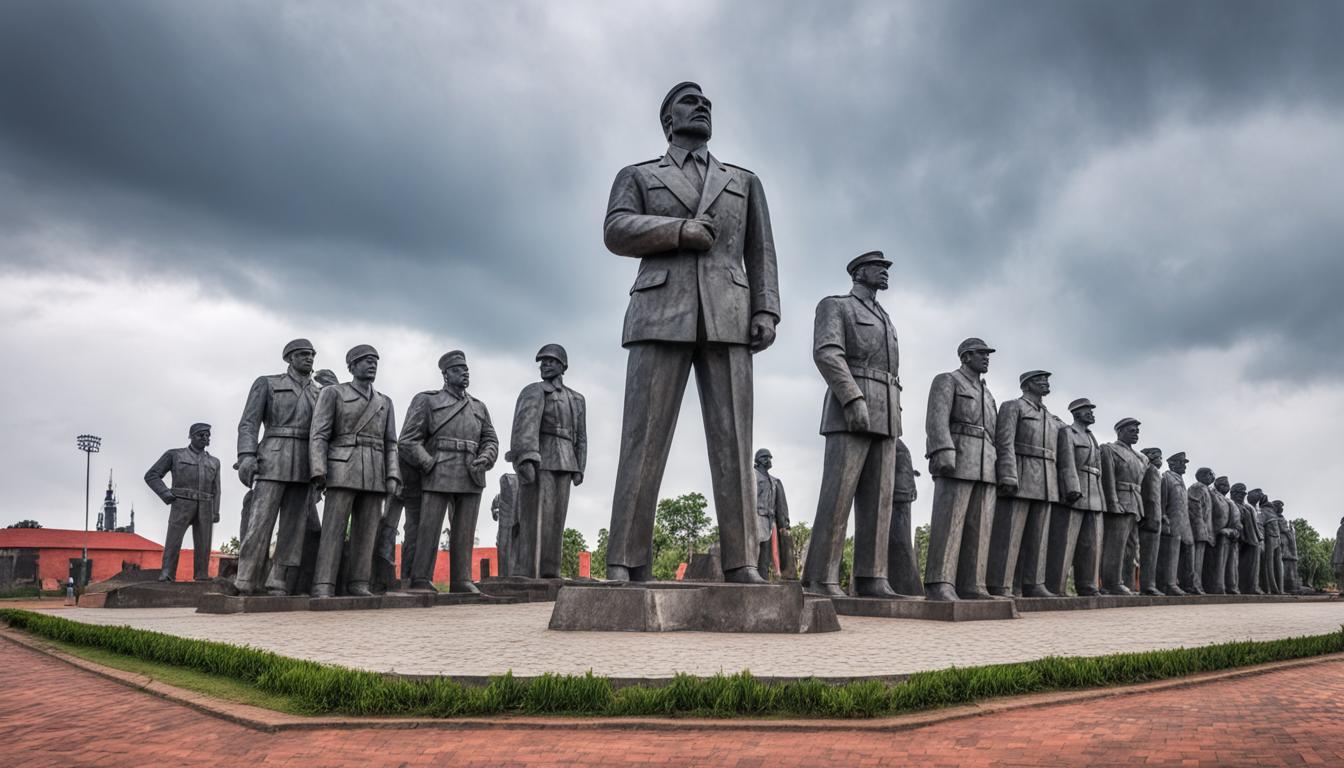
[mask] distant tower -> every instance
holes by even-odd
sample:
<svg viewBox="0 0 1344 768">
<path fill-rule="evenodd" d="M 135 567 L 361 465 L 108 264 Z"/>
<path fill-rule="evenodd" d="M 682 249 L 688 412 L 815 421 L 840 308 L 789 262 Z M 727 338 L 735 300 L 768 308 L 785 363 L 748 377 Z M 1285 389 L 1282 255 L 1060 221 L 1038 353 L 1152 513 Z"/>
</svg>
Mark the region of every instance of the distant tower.
<svg viewBox="0 0 1344 768">
<path fill-rule="evenodd" d="M 111 470 L 109 471 L 109 480 L 97 528 L 100 531 L 116 531 L 117 505 Z"/>
</svg>

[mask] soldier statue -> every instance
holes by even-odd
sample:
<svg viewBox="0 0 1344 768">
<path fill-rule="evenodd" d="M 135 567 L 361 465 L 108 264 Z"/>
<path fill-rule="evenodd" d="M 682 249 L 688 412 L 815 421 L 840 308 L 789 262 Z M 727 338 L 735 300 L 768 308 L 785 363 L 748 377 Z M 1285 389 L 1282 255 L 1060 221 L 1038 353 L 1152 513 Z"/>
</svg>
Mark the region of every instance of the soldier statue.
<svg viewBox="0 0 1344 768">
<path fill-rule="evenodd" d="M 498 562 L 498 576 L 514 576 L 522 574 L 522 570 L 517 561 L 519 546 L 519 539 L 523 534 L 522 527 L 519 522 L 517 512 L 518 484 L 517 476 L 512 473 L 503 473 L 500 478 L 500 491 L 491 501 L 491 516 L 497 523 L 496 545 Z"/>
<path fill-rule="evenodd" d="M 768 473 L 774 463 L 772 453 L 763 447 L 755 452 L 757 535 L 759 550 L 757 565 L 758 572 L 765 578 L 769 577 L 771 564 L 774 560 L 772 549 L 777 538 L 779 560 L 779 572 L 782 579 L 792 580 L 797 578 L 789 530 L 791 526 L 786 496 L 781 481 Z"/>
<path fill-rule="evenodd" d="M 1163 512 L 1162 497 L 1163 458 L 1161 448 L 1151 447 L 1141 451 L 1149 461 L 1140 488 L 1144 506 L 1144 515 L 1139 525 L 1139 586 L 1142 594 L 1150 596 L 1163 596 L 1159 575 L 1159 565 L 1162 548 Z"/>
<path fill-rule="evenodd" d="M 996 455 L 995 442 L 997 406 L 982 377 L 989 369 L 989 355 L 996 351 L 979 338 L 968 338 L 957 347 L 961 366 L 955 371 L 937 374 L 932 382 L 926 417 L 926 451 L 935 485 L 928 552 L 924 580 L 927 600 L 994 599 L 985 588 L 993 515 L 996 499 Z"/>
<path fill-rule="evenodd" d="M 1239 569 L 1237 583 L 1241 594 L 1265 594 L 1260 586 L 1260 556 L 1263 543 L 1263 536 L 1260 528 L 1257 524 L 1255 508 L 1247 502 L 1246 484 L 1238 482 L 1231 486 L 1231 496 L 1232 502 L 1240 518 L 1240 530 L 1238 561 Z"/>
<path fill-rule="evenodd" d="M 914 470 L 911 453 L 901 438 L 897 438 L 896 446 L 895 473 L 893 487 L 892 508 L 888 544 L 888 581 L 894 592 L 902 596 L 920 596 L 923 590 L 913 538 L 912 505 L 918 496 L 914 478 L 920 474 Z"/>
<path fill-rule="evenodd" d="M 1168 470 L 1163 476 L 1161 492 L 1163 517 L 1162 524 L 1162 548 L 1159 560 L 1159 582 L 1164 593 L 1171 596 L 1181 596 L 1187 594 L 1182 585 L 1189 585 L 1193 559 L 1193 538 L 1188 509 L 1189 495 L 1183 478 L 1188 464 L 1185 452 L 1176 452 L 1167 458 Z"/>
<path fill-rule="evenodd" d="M 197 581 L 208 581 L 213 523 L 219 522 L 220 486 L 220 461 L 206 450 L 210 442 L 211 425 L 197 422 L 189 428 L 189 446 L 166 451 L 145 474 L 144 479 L 152 491 L 170 507 L 168 526 L 158 581 L 174 582 L 183 537 L 188 527 L 192 528 L 193 546 L 193 578 Z M 172 473 L 172 489 L 166 487 L 162 478 Z"/>
<path fill-rule="evenodd" d="M 654 511 L 683 395 L 692 367 L 700 391 L 725 579 L 735 583 L 764 583 L 756 568 L 752 439 L 752 355 L 771 346 L 780 314 L 776 259 L 767 205 L 760 181 L 752 172 L 722 163 L 706 149 L 712 132 L 711 105 L 698 84 L 686 82 L 674 86 L 663 100 L 659 115 L 669 146 L 662 158 L 623 168 L 613 183 L 604 228 L 605 245 L 615 254 L 641 259 L 625 320 L 622 344 L 629 350 L 621 443 L 613 502 L 607 570 L 609 580 L 646 582 L 651 576 Z"/>
<path fill-rule="evenodd" d="M 353 596 L 368 596 L 375 542 L 385 499 L 396 496 L 400 490 L 397 437 L 393 402 L 373 388 L 380 356 L 372 346 L 362 344 L 349 349 L 345 359 L 353 381 L 322 388 L 313 410 L 309 441 L 309 460 L 313 488 L 325 494 L 320 542 L 312 592 L 314 598 L 328 598 L 336 595 L 338 575 L 345 574 L 344 593 Z"/>
<path fill-rule="evenodd" d="M 987 590 L 993 595 L 1012 598 L 1015 576 L 1020 574 L 1023 597 L 1056 597 L 1055 593 L 1046 588 L 1046 549 L 1051 505 L 1059 501 L 1056 453 L 1062 423 L 1044 407 L 1043 398 L 1050 393 L 1049 371 L 1033 370 L 1019 375 L 1022 397 L 1006 401 L 1000 406 L 995 437 L 997 496 L 987 572 Z"/>
<path fill-rule="evenodd" d="M 268 595 L 290 595 L 303 562 L 305 534 L 312 497 L 309 436 L 313 409 L 322 385 L 312 378 L 315 350 L 307 339 L 295 339 L 286 344 L 281 354 L 288 366 L 285 373 L 258 377 L 252 385 L 239 424 L 237 441 L 239 478 L 253 493 L 249 523 L 242 539 L 234 591 L 248 595 L 264 587 Z M 272 534 L 276 533 L 274 553 L 270 553 Z"/>
<path fill-rule="evenodd" d="M 1235 562 L 1237 555 L 1236 539 L 1239 535 L 1240 515 L 1227 495 L 1230 489 L 1230 482 L 1224 475 L 1215 478 L 1211 488 L 1211 498 L 1213 506 L 1213 528 L 1215 535 L 1215 547 L 1206 554 L 1204 581 L 1207 591 L 1213 594 L 1238 594 Z"/>
<path fill-rule="evenodd" d="M 1331 562 L 1332 571 L 1335 576 L 1337 585 L 1344 585 L 1344 518 L 1341 518 L 1340 525 L 1337 531 L 1334 547 L 1332 551 Z"/>
<path fill-rule="evenodd" d="M 1123 571 L 1127 564 L 1126 552 L 1132 528 L 1141 522 L 1144 512 L 1141 488 L 1148 460 L 1133 448 L 1139 437 L 1141 421 L 1127 416 L 1115 424 L 1116 441 L 1102 445 L 1102 482 L 1106 505 L 1104 523 L 1101 567 L 1101 590 L 1104 594 L 1129 595 L 1133 592 L 1126 587 Z"/>
<path fill-rule="evenodd" d="M 1207 594 L 1204 579 L 1206 554 L 1215 542 L 1213 524 L 1212 494 L 1210 487 L 1215 476 L 1210 468 L 1202 467 L 1196 471 L 1196 482 L 1188 487 L 1188 502 L 1187 506 L 1193 540 L 1190 576 L 1190 582 L 1182 582 L 1181 586 L 1187 592 L 1198 594 Z"/>
<path fill-rule="evenodd" d="M 1070 567 L 1073 571 L 1075 591 L 1081 596 L 1098 595 L 1097 578 L 1102 539 L 1105 504 L 1101 483 L 1101 455 L 1098 443 L 1090 428 L 1095 421 L 1095 406 L 1088 398 L 1080 398 L 1071 402 L 1068 407 L 1073 417 L 1072 423 L 1059 430 L 1055 452 L 1061 500 L 1052 508 L 1046 570 L 1046 587 L 1056 595 L 1064 595 Z"/>
<path fill-rule="evenodd" d="M 1298 560 L 1296 534 L 1296 530 L 1283 514 L 1284 502 L 1280 500 L 1274 500 L 1272 504 L 1278 521 L 1280 533 L 1282 568 L 1282 580 L 1283 592 L 1287 594 L 1296 594 L 1301 587 L 1297 565 Z"/>
<path fill-rule="evenodd" d="M 485 404 L 467 393 L 471 375 L 463 351 L 454 350 L 442 355 L 438 362 L 444 383 L 442 389 L 421 392 L 412 399 L 400 438 L 400 450 L 420 472 L 422 489 L 419 527 L 411 574 L 411 589 L 432 591 L 439 537 L 446 516 L 449 520 L 450 592 L 479 593 L 472 580 L 472 554 L 481 494 L 486 485 L 485 474 L 494 464 L 498 455 L 498 439 Z"/>
<path fill-rule="evenodd" d="M 1282 594 L 1282 558 L 1280 530 L 1272 503 L 1264 493 L 1260 492 L 1258 502 L 1259 509 L 1257 518 L 1263 534 L 1265 544 L 1262 556 L 1262 582 L 1265 592 L 1271 594 Z"/>
<path fill-rule="evenodd" d="M 852 508 L 855 516 L 853 576 L 856 595 L 864 597 L 897 597 L 887 581 L 888 545 L 895 467 L 896 441 L 901 435 L 898 339 L 891 319 L 877 300 L 877 292 L 888 287 L 888 270 L 892 263 L 878 250 L 854 258 L 846 266 L 854 284 L 849 294 L 823 298 L 817 306 L 814 328 L 814 361 L 827 385 L 820 430 L 826 442 L 821 489 L 802 579 L 804 590 L 814 594 L 845 595 L 833 578 L 844 551 L 846 525 Z"/>
<path fill-rule="evenodd" d="M 518 396 L 512 426 L 511 448 L 504 457 L 512 463 L 519 480 L 519 491 L 516 511 L 520 529 L 516 557 L 520 570 L 512 575 L 547 578 L 560 577 L 563 557 L 563 540 L 571 487 L 583 483 L 587 454 L 586 405 L 583 395 L 564 384 L 563 378 L 568 366 L 566 349 L 558 344 L 546 344 L 536 355 L 542 381 L 527 385 Z"/>
</svg>

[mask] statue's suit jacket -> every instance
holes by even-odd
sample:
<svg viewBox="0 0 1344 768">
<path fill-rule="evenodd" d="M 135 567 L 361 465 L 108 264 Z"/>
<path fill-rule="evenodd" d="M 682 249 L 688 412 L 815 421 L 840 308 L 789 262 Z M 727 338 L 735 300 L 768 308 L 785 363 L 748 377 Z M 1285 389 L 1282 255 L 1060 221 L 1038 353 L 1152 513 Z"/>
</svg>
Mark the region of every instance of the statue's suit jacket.
<svg viewBox="0 0 1344 768">
<path fill-rule="evenodd" d="M 1295 528 L 1283 517 L 1279 517 L 1281 540 L 1284 551 L 1284 559 L 1298 560 Z"/>
<path fill-rule="evenodd" d="M 1213 526 L 1212 494 L 1207 486 L 1201 482 L 1197 481 L 1188 488 L 1188 513 L 1194 542 L 1215 543 L 1215 533 Z"/>
<path fill-rule="evenodd" d="M 844 416 L 844 406 L 861 396 L 865 401 L 869 416 L 869 434 L 898 438 L 902 433 L 900 397 L 898 343 L 893 324 L 884 309 L 875 300 L 871 306 L 857 296 L 852 294 L 822 298 L 817 307 L 814 325 L 814 361 L 828 387 L 823 404 L 820 432 L 824 434 L 850 431 Z"/>
<path fill-rule="evenodd" d="M 478 456 L 487 457 L 492 467 L 498 455 L 498 438 L 484 403 L 466 393 L 460 399 L 445 389 L 418 393 L 412 400 L 401 435 L 399 447 L 422 472 L 421 485 L 423 490 L 432 492 L 480 494 L 485 486 L 484 472 L 472 472 L 470 465 Z"/>
<path fill-rule="evenodd" d="M 257 377 L 250 389 L 238 427 L 237 451 L 240 456 L 255 455 L 258 463 L 257 479 L 308 484 L 310 479 L 308 442 L 313 410 L 322 385 L 312 379 L 299 379 L 287 373 Z M 266 432 L 261 434 L 263 424 Z"/>
<path fill-rule="evenodd" d="M 313 414 L 309 441 L 310 463 L 313 475 L 324 474 L 326 486 L 330 488 L 384 493 L 386 478 L 400 479 L 394 410 L 391 399 L 371 387 L 368 397 L 352 383 L 346 382 L 321 389 Z"/>
<path fill-rule="evenodd" d="M 1188 506 L 1188 493 L 1182 476 L 1168 469 L 1163 475 L 1162 496 L 1164 523 L 1164 534 L 1180 539 L 1183 544 L 1193 544 L 1194 540 L 1191 528 Z"/>
<path fill-rule="evenodd" d="M 955 468 L 947 476 L 956 479 L 995 483 L 997 455 L 995 445 L 997 406 L 982 378 L 978 380 L 959 370 L 936 375 L 931 386 L 926 417 L 926 456 L 931 457 L 940 450 L 954 449 L 956 454 Z"/>
<path fill-rule="evenodd" d="M 1263 547 L 1263 530 L 1257 523 L 1256 513 L 1253 507 L 1248 503 L 1237 503 L 1234 499 L 1233 504 L 1238 505 L 1241 523 L 1242 542 L 1249 546 Z"/>
<path fill-rule="evenodd" d="M 586 419 L 586 404 L 583 396 L 572 388 L 547 381 L 528 384 L 520 393 L 516 405 L 512 428 L 511 447 L 505 458 L 516 463 L 530 460 L 538 462 L 538 468 L 542 470 L 578 473 L 585 472 L 587 448 Z"/>
<path fill-rule="evenodd" d="M 621 169 L 612 186 L 604 229 L 604 243 L 613 253 L 642 259 L 625 318 L 622 345 L 651 341 L 696 343 L 698 320 L 703 313 L 705 341 L 745 345 L 750 342 L 750 318 L 757 313 L 768 313 L 779 319 L 780 309 L 776 257 L 765 196 L 758 178 L 749 171 L 722 163 L 710 153 L 703 193 L 698 193 L 668 156 Z M 680 248 L 681 230 L 687 220 L 698 217 L 711 220 L 716 236 L 710 251 L 702 252 Z"/>
<path fill-rule="evenodd" d="M 1232 524 L 1231 502 L 1228 498 L 1219 493 L 1214 489 L 1210 489 L 1211 511 L 1211 535 L 1217 538 L 1222 530 L 1235 527 Z"/>
<path fill-rule="evenodd" d="M 1149 461 L 1125 442 L 1116 441 L 1102 445 L 1102 481 L 1106 504 L 1106 511 L 1113 514 L 1129 514 L 1142 521 L 1144 514 L 1142 484 Z"/>
<path fill-rule="evenodd" d="M 206 523 L 218 515 L 220 500 L 220 461 L 205 450 L 197 452 L 188 447 L 167 450 L 145 474 L 144 479 L 153 492 L 162 499 L 171 495 L 170 522 L 184 523 L 196 520 L 198 515 L 204 512 Z M 168 473 L 172 473 L 172 489 L 166 486 L 163 479 Z"/>
<path fill-rule="evenodd" d="M 1101 454 L 1099 445 L 1090 429 L 1080 431 L 1070 424 L 1059 429 L 1057 440 L 1056 461 L 1059 479 L 1059 494 L 1061 499 L 1073 490 L 1083 495 L 1069 505 L 1074 509 L 1092 512 L 1105 511 L 1105 500 L 1102 488 Z"/>
<path fill-rule="evenodd" d="M 772 526 L 784 531 L 791 527 L 786 497 L 781 481 L 756 467 L 757 495 L 757 542 L 771 541 Z"/>
<path fill-rule="evenodd" d="M 1163 472 L 1160 468 L 1150 463 L 1146 466 L 1141 488 L 1141 494 L 1144 507 L 1144 516 L 1141 522 L 1141 528 L 1149 532 L 1160 532 L 1163 526 L 1162 493 Z"/>
<path fill-rule="evenodd" d="M 1059 501 L 1057 452 L 1061 422 L 1050 414 L 1046 408 L 1023 397 L 1006 401 L 999 409 L 995 436 L 996 460 L 996 480 L 999 484 L 1010 483 L 1017 485 L 1016 498 L 1055 502 Z"/>
</svg>

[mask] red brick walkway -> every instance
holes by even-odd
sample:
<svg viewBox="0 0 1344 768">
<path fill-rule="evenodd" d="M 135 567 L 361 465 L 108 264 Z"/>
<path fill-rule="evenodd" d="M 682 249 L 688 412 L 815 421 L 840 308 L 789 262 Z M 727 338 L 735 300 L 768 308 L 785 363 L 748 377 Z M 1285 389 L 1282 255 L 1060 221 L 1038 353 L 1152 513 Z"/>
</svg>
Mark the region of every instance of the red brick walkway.
<svg viewBox="0 0 1344 768">
<path fill-rule="evenodd" d="M 261 733 L 134 690 L 5 641 L 0 641 L 0 766 L 95 765 L 102 766 L 266 764 L 314 766 L 359 765 L 537 766 L 714 765 L 769 768 L 778 766 L 951 765 L 1344 765 L 1344 660 L 1189 687 L 1085 702 L 1024 709 L 890 733 L 841 730 L 818 732 L 707 731 L 659 732 L 536 729 L 522 730 L 326 730 Z"/>
</svg>

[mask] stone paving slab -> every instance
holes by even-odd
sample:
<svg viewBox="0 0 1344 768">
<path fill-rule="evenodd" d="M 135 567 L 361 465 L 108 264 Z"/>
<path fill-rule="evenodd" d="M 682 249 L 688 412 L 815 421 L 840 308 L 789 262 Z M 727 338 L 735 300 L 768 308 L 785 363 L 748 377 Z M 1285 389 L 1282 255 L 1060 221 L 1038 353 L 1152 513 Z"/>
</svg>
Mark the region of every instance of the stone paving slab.
<svg viewBox="0 0 1344 768">
<path fill-rule="evenodd" d="M 189 637 L 252 646 L 294 657 L 378 671 L 418 675 L 448 675 L 470 680 L 511 670 L 518 676 L 587 672 L 625 679 L 667 678 L 678 672 L 703 675 L 747 669 L 762 677 L 895 677 L 930 669 L 1031 660 L 1049 655 L 1092 655 L 1201 645 L 1238 640 L 1264 640 L 1336 631 L 1344 622 L 1344 602 L 1237 604 L 1026 613 L 1017 621 L 957 623 L 857 617 L 843 617 L 840 632 L 798 635 L 696 633 L 572 633 L 547 630 L 552 604 L 474 605 L 372 611 L 207 615 L 188 609 L 58 609 L 60 616 L 94 624 L 127 625 Z"/>
<path fill-rule="evenodd" d="M 524 598 L 491 596 L 471 593 L 390 592 L 385 594 L 365 597 L 343 596 L 324 598 L 312 598 L 305 595 L 289 596 L 232 596 L 219 593 L 210 593 L 202 596 L 196 611 L 205 614 L 247 614 L 308 611 L 361 611 L 431 607 L 469 604 L 500 605 L 524 602 Z"/>
<path fill-rule="evenodd" d="M 1024 612 L 1074 610 L 1085 610 L 1158 606 L 1176 606 L 1267 603 L 1338 602 L 1341 598 L 1332 594 L 1307 595 L 1207 595 L 1165 596 L 1136 595 L 1124 596 L 1118 595 L 1072 596 L 1049 598 L 1014 598 L 1018 610 Z"/>
<path fill-rule="evenodd" d="M 835 632 L 841 630 L 835 609 L 828 598 L 805 596 L 798 582 L 758 585 L 720 583 L 651 582 L 639 585 L 612 583 L 589 586 L 567 586 L 559 591 L 549 623 L 549 629 L 564 631 L 680 632 L 691 631 L 745 633 L 802 633 Z"/>
<path fill-rule="evenodd" d="M 1019 615 L 1012 600 L 978 600 L 930 601 L 919 598 L 888 599 L 855 597 L 831 598 L 837 613 L 842 616 L 859 616 L 896 619 L 910 619 L 948 621 L 973 621 L 1017 619 Z"/>
</svg>

